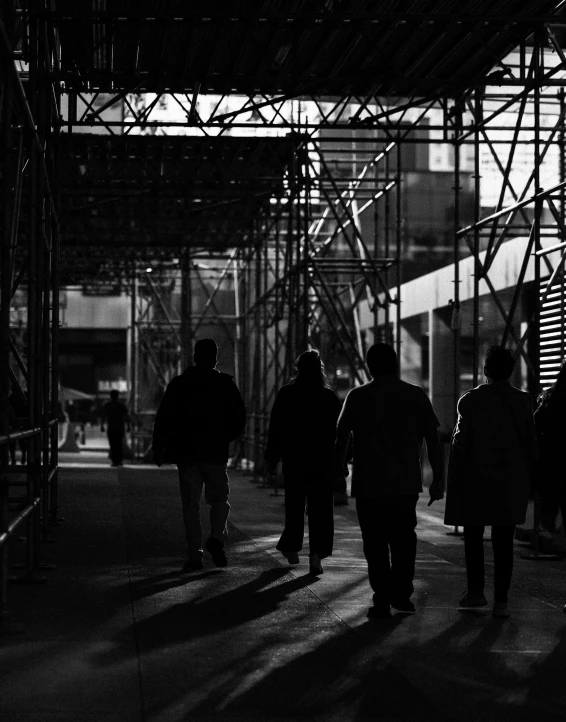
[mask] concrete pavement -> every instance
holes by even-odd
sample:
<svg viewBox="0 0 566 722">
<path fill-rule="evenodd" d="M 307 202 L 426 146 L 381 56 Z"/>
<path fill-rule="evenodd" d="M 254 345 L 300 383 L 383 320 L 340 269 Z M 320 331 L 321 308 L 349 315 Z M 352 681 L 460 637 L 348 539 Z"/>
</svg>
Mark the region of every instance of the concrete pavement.
<svg viewBox="0 0 566 722">
<path fill-rule="evenodd" d="M 424 497 L 419 504 L 419 538 L 414 616 L 371 622 L 365 617 L 371 598 L 353 506 L 336 508 L 335 554 L 324 562 L 325 572 L 318 580 L 309 576 L 306 550 L 298 567 L 290 567 L 275 549 L 283 518 L 283 497 L 253 484 L 250 477 L 233 471 L 228 569 L 215 569 L 207 555 L 203 572 L 180 575 L 184 543 L 175 469 L 135 466 L 111 469 L 104 454 L 62 455 L 61 508 L 66 521 L 54 534 L 57 543 L 44 546 L 44 557 L 57 563 L 46 584 L 9 588 L 14 618 L 24 624 L 25 634 L 0 638 L 0 718 L 3 722 L 83 720 L 165 721 L 258 719 L 265 720 L 564 720 L 566 716 L 566 616 L 561 611 L 566 592 L 565 562 L 534 562 L 521 559 L 522 545 L 516 544 L 516 568 L 510 603 L 513 615 L 509 620 L 492 619 L 488 611 L 461 612 L 456 605 L 465 583 L 462 541 L 442 524 L 442 503 L 427 507 Z"/>
</svg>

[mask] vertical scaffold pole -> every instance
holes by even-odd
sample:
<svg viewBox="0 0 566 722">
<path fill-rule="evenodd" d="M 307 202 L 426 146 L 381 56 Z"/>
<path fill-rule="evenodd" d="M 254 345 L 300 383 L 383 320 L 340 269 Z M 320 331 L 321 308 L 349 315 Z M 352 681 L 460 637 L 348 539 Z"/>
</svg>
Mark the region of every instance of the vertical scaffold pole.
<svg viewBox="0 0 566 722">
<path fill-rule="evenodd" d="M 461 143 L 460 139 L 462 124 L 462 108 L 459 98 L 455 107 L 453 140 L 454 158 L 454 235 L 453 252 L 454 274 L 454 296 L 452 312 L 451 327 L 453 335 L 453 396 L 454 422 L 457 416 L 456 407 L 460 393 L 460 344 L 461 322 L 460 293 L 460 260 L 459 237 L 458 232 L 460 228 L 460 195 L 461 191 L 460 166 Z"/>
<path fill-rule="evenodd" d="M 479 258 L 480 250 L 480 229 L 478 225 L 480 219 L 481 207 L 480 144 L 480 126 L 482 119 L 482 101 L 480 88 L 476 88 L 474 94 L 474 237 L 473 241 L 474 257 L 474 265 L 473 288 L 474 292 L 473 303 L 472 381 L 473 387 L 477 386 L 479 377 L 479 325 L 480 305 L 479 301 L 480 287 L 480 275 L 481 275 Z"/>
<path fill-rule="evenodd" d="M 12 280 L 11 268 L 12 264 L 10 243 L 11 237 L 10 208 L 11 184 L 9 168 L 11 147 L 12 101 L 12 85 L 11 74 L 5 71 L 4 65 L 11 61 L 3 52 L 0 56 L 0 225 L 0 435 L 7 435 L 9 428 L 8 406 L 10 309 Z M 9 522 L 8 497 L 9 490 L 7 470 L 9 458 L 9 444 L 2 444 L 0 448 L 0 534 L 7 533 Z M 8 580 L 8 547 L 5 541 L 0 547 L 0 626 L 5 626 L 8 610 L 7 588 Z M 8 12 L 4 19 L 8 32 L 12 27 L 7 27 Z"/>
<path fill-rule="evenodd" d="M 460 295 L 460 271 L 459 264 L 460 260 L 459 239 L 458 232 L 460 228 L 460 156 L 461 144 L 460 137 L 462 126 L 462 109 L 460 99 L 456 99 L 455 107 L 453 139 L 454 161 L 454 231 L 453 253 L 454 275 L 454 296 L 452 308 L 451 328 L 453 337 L 453 420 L 455 424 L 457 417 L 457 407 L 460 391 L 460 342 L 461 320 Z M 455 526 L 454 531 L 447 533 L 460 536 L 459 526 Z"/>
<path fill-rule="evenodd" d="M 402 155 L 402 147 L 398 136 L 397 141 L 396 155 L 397 157 L 396 166 L 396 237 L 396 333 L 395 346 L 400 368 L 402 363 L 401 354 L 401 267 L 400 261 L 402 250 L 402 227 L 403 223 L 402 216 L 402 177 L 401 173 Z"/>
</svg>

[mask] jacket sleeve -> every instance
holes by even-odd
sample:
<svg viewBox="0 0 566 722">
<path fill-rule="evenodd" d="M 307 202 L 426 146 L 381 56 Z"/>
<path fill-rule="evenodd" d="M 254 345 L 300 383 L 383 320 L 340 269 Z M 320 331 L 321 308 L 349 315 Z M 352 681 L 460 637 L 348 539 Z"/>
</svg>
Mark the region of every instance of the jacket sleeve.
<svg viewBox="0 0 566 722">
<path fill-rule="evenodd" d="M 345 464 L 351 457 L 352 453 L 351 438 L 353 427 L 353 405 L 351 392 L 346 398 L 338 418 L 336 432 L 336 436 L 334 454 L 334 465 L 337 470 L 342 470 Z"/>
<path fill-rule="evenodd" d="M 457 420 L 456 425 L 453 431 L 448 464 L 448 483 L 449 485 L 459 481 L 461 477 L 467 477 L 470 471 L 470 466 L 472 459 L 472 439 L 470 399 L 466 394 L 459 399 L 457 407 Z"/>
<path fill-rule="evenodd" d="M 174 411 L 175 392 L 171 382 L 167 387 L 161 402 L 158 408 L 154 423 L 152 446 L 155 452 L 163 452 L 166 445 L 166 441 L 168 437 Z"/>
<path fill-rule="evenodd" d="M 230 381 L 228 389 L 229 401 L 228 437 L 231 442 L 239 437 L 243 432 L 246 424 L 246 409 L 239 390 L 234 382 Z"/>
<path fill-rule="evenodd" d="M 535 424 L 535 418 L 533 414 L 532 400 L 530 396 L 526 394 L 526 405 L 527 409 L 526 414 L 526 425 L 527 455 L 528 453 L 530 463 L 534 463 L 538 458 L 539 453 L 538 448 L 538 441 L 537 432 Z"/>
<path fill-rule="evenodd" d="M 471 419 L 469 399 L 465 396 L 459 399 L 457 407 L 457 420 L 452 437 L 452 444 L 451 452 L 458 458 L 468 457 L 471 452 Z"/>
<path fill-rule="evenodd" d="M 265 453 L 265 460 L 275 466 L 281 460 L 282 452 L 282 434 L 284 423 L 283 417 L 284 411 L 284 402 L 280 391 L 276 397 L 275 401 L 273 405 L 270 417 L 267 442 Z"/>
</svg>

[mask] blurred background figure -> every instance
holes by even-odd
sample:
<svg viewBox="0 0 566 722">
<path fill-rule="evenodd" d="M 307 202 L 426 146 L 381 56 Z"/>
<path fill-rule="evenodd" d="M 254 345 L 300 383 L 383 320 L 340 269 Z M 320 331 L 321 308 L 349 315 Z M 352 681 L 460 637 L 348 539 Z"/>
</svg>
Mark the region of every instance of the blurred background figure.
<svg viewBox="0 0 566 722">
<path fill-rule="evenodd" d="M 105 404 L 101 430 L 104 431 L 104 424 L 106 421 L 107 436 L 109 441 L 111 466 L 123 466 L 123 443 L 127 426 L 129 431 L 130 420 L 127 408 L 119 399 L 118 391 L 112 390 L 110 393 L 110 401 Z"/>
<path fill-rule="evenodd" d="M 17 386 L 13 385 L 12 390 L 9 396 L 9 407 L 8 411 L 9 417 L 9 426 L 11 432 L 21 431 L 29 427 L 29 414 L 27 401 L 23 390 Z M 27 450 L 28 446 L 27 438 L 18 442 L 21 454 L 21 464 L 25 465 L 27 461 Z M 16 453 L 16 442 L 9 443 L 10 459 L 13 465 L 17 464 Z"/>
</svg>

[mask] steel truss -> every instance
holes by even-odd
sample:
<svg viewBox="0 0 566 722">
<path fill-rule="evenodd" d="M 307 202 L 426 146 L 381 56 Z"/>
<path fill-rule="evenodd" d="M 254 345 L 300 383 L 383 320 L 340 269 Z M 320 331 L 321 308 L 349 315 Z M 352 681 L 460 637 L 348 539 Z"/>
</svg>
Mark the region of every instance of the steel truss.
<svg viewBox="0 0 566 722">
<path fill-rule="evenodd" d="M 6 624 L 8 607 L 7 588 L 10 537 L 25 526 L 26 548 L 23 582 L 44 581 L 40 574 L 39 539 L 47 537 L 48 525 L 57 522 L 58 375 L 57 344 L 59 311 L 58 266 L 58 242 L 57 153 L 60 92 L 53 80 L 58 63 L 58 43 L 53 30 L 45 20 L 32 13 L 24 33 L 17 19 L 14 4 L 7 2 L 0 16 L 0 341 L 0 625 Z M 8 448 L 17 444 L 27 448 L 25 464 L 18 464 Z"/>
<path fill-rule="evenodd" d="M 565 118 L 564 91 L 566 58 L 549 27 L 540 26 L 533 36 L 530 45 L 521 47 L 519 70 L 507 64 L 504 75 L 523 78 L 525 84 L 515 92 L 501 91 L 494 95 L 481 86 L 473 88 L 458 100 L 451 117 L 451 131 L 455 152 L 455 178 L 456 198 L 461 187 L 460 156 L 463 145 L 471 140 L 474 147 L 474 222 L 462 228 L 456 203 L 454 258 L 455 278 L 454 308 L 459 311 L 459 262 L 464 254 L 473 256 L 475 265 L 472 313 L 468 321 L 472 329 L 472 385 L 477 384 L 480 376 L 480 297 L 487 292 L 502 320 L 503 328 L 500 340 L 503 345 L 511 344 L 517 356 L 522 358 L 527 368 L 529 389 L 535 395 L 555 377 L 564 355 L 563 329 L 565 317 L 549 311 L 551 292 L 563 277 L 564 255 L 564 163 L 557 161 L 554 177 L 544 178 L 544 163 L 553 151 L 563 159 Z M 492 270 L 504 242 L 516 237 L 527 237 L 524 255 L 511 299 L 506 302 L 493 283 Z M 480 203 L 482 194 L 482 166 L 480 162 L 482 147 L 488 151 L 499 178 L 498 199 L 489 213 L 482 212 Z M 514 162 L 521 146 L 527 144 L 532 148 L 532 165 L 523 179 L 514 174 Z M 559 351 L 548 340 L 541 343 L 541 318 L 550 314 L 560 324 L 561 332 L 551 337 L 558 342 Z M 507 130 L 507 138 L 502 138 L 498 118 L 505 113 L 514 115 L 513 123 Z M 454 346 L 457 353 L 462 327 L 461 317 L 457 311 L 453 322 Z M 532 298 L 525 299 L 530 264 L 534 265 Z M 455 398 L 459 395 L 458 375 L 458 356 L 454 359 Z M 521 307 L 525 309 L 528 320 L 522 329 L 519 324 Z M 542 279 L 550 276 L 539 296 Z M 554 55 L 544 51 L 550 45 Z M 554 249 L 554 254 L 548 251 L 549 243 Z M 464 123 L 464 114 L 468 115 L 469 121 Z"/>
<path fill-rule="evenodd" d="M 297 125 L 289 120 L 293 113 L 277 111 L 272 124 L 288 130 L 296 146 L 295 160 L 288 170 L 286 195 L 272 205 L 272 217 L 252 225 L 247 244 L 226 260 L 225 274 L 235 279 L 237 292 L 233 346 L 239 350 L 234 368 L 246 397 L 252 420 L 244 457 L 259 463 L 265 437 L 267 418 L 276 388 L 292 375 L 294 359 L 308 344 L 319 347 L 328 359 L 338 354 L 351 371 L 355 384 L 365 381 L 364 351 L 368 340 L 382 338 L 393 342 L 400 351 L 400 285 L 404 244 L 402 208 L 403 178 L 402 149 L 412 143 L 450 142 L 454 156 L 454 209 L 453 394 L 456 399 L 460 392 L 460 339 L 462 335 L 459 266 L 463 257 L 472 254 L 476 264 L 474 304 L 471 316 L 462 321 L 471 326 L 473 339 L 473 384 L 479 380 L 480 346 L 480 298 L 485 285 L 503 321 L 501 343 L 511 343 L 528 367 L 530 389 L 536 394 L 540 385 L 538 333 L 540 310 L 548 302 L 544 294 L 530 310 L 527 328 L 516 328 L 529 261 L 535 253 L 537 279 L 553 273 L 552 258 L 542 250 L 542 240 L 563 237 L 564 163 L 560 166 L 561 181 L 544 190 L 542 175 L 545 159 L 558 148 L 564 156 L 564 57 L 549 27 L 542 26 L 532 42 L 522 44 L 512 60 L 500 60 L 499 71 L 483 81 L 498 83 L 473 87 L 455 101 L 410 99 L 406 103 L 391 105 L 375 96 L 360 104 L 355 121 L 340 121 L 338 107 L 321 114 L 318 124 Z M 520 236 L 530 238 L 510 304 L 496 289 L 489 274 L 504 241 Z M 333 130 L 350 130 L 353 144 L 368 141 L 368 133 L 373 133 L 372 149 L 357 153 L 356 167 L 345 174 L 339 171 L 344 136 L 333 136 Z M 461 202 L 465 152 L 473 158 L 474 221 L 462 227 Z M 500 177 L 498 199 L 488 214 L 481 208 L 483 153 Z M 514 163 L 521 148 L 533 148 L 532 169 L 519 188 Z M 365 303 L 374 314 L 372 333 L 364 340 L 358 312 Z M 374 214 L 373 237 L 359 224 L 362 213 Z M 545 372 L 547 380 L 560 361 L 554 349 Z M 149 113 L 135 119 L 140 132 L 147 130 Z M 422 123 L 432 110 L 443 121 L 436 125 Z M 213 117 L 196 129 L 203 134 L 219 120 Z M 544 50 L 550 42 L 555 51 L 550 66 Z M 561 274 L 564 259 L 560 258 L 550 290 Z M 198 315 L 191 318 L 199 333 L 203 328 Z M 229 131 L 237 132 L 238 124 L 230 122 Z M 215 310 L 208 302 L 207 314 Z"/>
<path fill-rule="evenodd" d="M 491 72 L 473 75 L 464 89 L 441 84 L 426 92 L 406 75 L 392 78 L 392 88 L 407 82 L 406 95 L 385 96 L 381 84 L 374 92 L 334 94 L 323 97 L 303 86 L 298 92 L 242 94 L 239 108 L 225 110 L 223 89 L 194 83 L 191 93 L 176 92 L 174 84 L 141 100 L 145 87 L 132 73 L 101 101 L 99 89 L 109 90 L 101 75 L 90 82 L 59 75 L 54 50 L 52 74 L 34 69 L 30 51 L 30 79 L 42 77 L 42 94 L 33 96 L 32 117 L 43 108 L 43 120 L 34 124 L 43 144 L 31 152 L 24 179 L 36 178 L 26 223 L 35 218 L 34 252 L 29 254 L 30 279 L 50 278 L 30 285 L 28 324 L 36 330 L 47 308 L 56 319 L 57 295 L 45 303 L 57 276 L 55 199 L 49 192 L 53 164 L 48 158 L 56 138 L 49 131 L 59 114 L 54 108 L 59 101 L 51 76 L 66 84 L 66 131 L 93 129 L 116 135 L 185 133 L 202 138 L 262 130 L 291 137 L 296 151 L 287 169 L 285 191 L 272 195 L 270 211 L 250 220 L 237 244 L 212 250 L 198 239 L 185 239 L 168 253 L 179 265 L 147 274 L 137 253 L 145 249 L 131 250 L 135 263 L 122 263 L 116 272 L 131 288 L 132 310 L 130 345 L 132 399 L 136 412 L 153 411 L 157 396 L 142 396 L 142 388 L 156 390 L 189 361 L 193 340 L 206 333 L 219 339 L 245 397 L 252 418 L 244 445 L 236 453 L 259 469 L 269 410 L 277 388 L 291 377 L 296 356 L 310 344 L 319 347 L 331 366 L 347 366 L 355 383 L 365 381 L 364 351 L 368 342 L 381 337 L 401 348 L 401 295 L 404 247 L 403 202 L 405 171 L 402 164 L 403 148 L 413 144 L 449 143 L 454 157 L 453 398 L 460 394 L 461 337 L 470 323 L 473 342 L 473 383 L 478 381 L 480 353 L 480 297 L 485 286 L 503 321 L 502 343 L 511 342 L 529 367 L 531 390 L 538 391 L 541 378 L 539 346 L 540 319 L 550 317 L 560 329 L 565 318 L 551 315 L 565 304 L 556 301 L 564 266 L 564 75 L 566 61 L 551 17 L 519 18 L 513 32 L 524 35 L 513 58 L 500 57 L 490 44 Z M 493 267 L 504 241 L 526 235 L 528 245 L 510 304 L 492 282 Z M 430 15 L 403 17 L 414 28 L 443 32 L 454 21 L 463 33 L 480 34 L 488 27 L 509 25 L 509 18 Z M 460 262 L 466 254 L 475 258 L 473 313 L 462 320 L 460 297 Z M 499 196 L 488 213 L 482 206 L 482 152 L 487 152 L 500 179 Z M 3 135 L 11 160 L 2 177 L 4 197 L 18 197 L 15 168 L 19 158 L 13 143 L 19 132 L 16 127 Z M 472 223 L 463 223 L 464 154 L 472 149 L 475 199 Z M 518 312 L 531 258 L 535 259 L 536 292 L 526 328 L 517 328 Z M 65 18 L 48 12 L 40 18 L 31 14 L 27 36 L 39 43 L 37 27 L 43 23 L 49 43 Z M 350 170 L 342 174 L 339 162 L 346 131 L 354 145 L 372 138 L 372 149 L 358 152 Z M 532 147 L 532 170 L 520 188 L 514 170 L 519 148 Z M 558 147 L 561 160 L 559 181 L 544 188 L 544 159 Z M 45 406 L 57 397 L 34 382 L 34 420 L 45 418 Z M 339 17 L 336 13 L 310 19 L 314 22 L 371 22 L 374 16 Z M 2 253 L 14 257 L 10 222 L 4 210 Z M 565 343 L 554 327 L 548 341 L 560 337 L 560 351 L 547 355 L 551 375 Z M 12 277 L 3 277 L 3 320 L 7 318 Z M 179 108 L 178 121 L 158 116 L 163 102 Z M 14 110 L 2 102 L 2 129 L 28 122 L 6 120 Z M 122 14 L 99 13 L 98 22 L 123 24 Z M 362 329 L 361 312 L 368 308 L 374 323 Z M 38 250 L 45 235 L 50 255 L 48 264 Z M 9 44 L 2 62 L 14 68 L 13 49 Z M 50 336 L 54 348 L 52 368 L 56 369 L 56 322 Z M 8 39 L 16 36 L 5 15 L 2 22 Z M 50 200 L 39 214 L 37 198 L 47 194 Z M 3 74 L 3 97 L 14 90 Z M 171 21 L 185 24 L 199 20 L 188 15 Z M 228 311 L 218 300 L 232 293 Z M 296 22 L 286 15 L 265 22 Z M 558 247 L 551 255 L 543 245 L 548 241 Z M 37 224 L 49 225 L 49 232 L 37 233 Z M 361 28 L 362 44 L 372 39 Z M 390 21 L 395 24 L 402 17 L 392 13 Z M 228 22 L 241 23 L 247 19 L 235 17 Z M 34 379 L 44 375 L 36 368 Z"/>
</svg>

